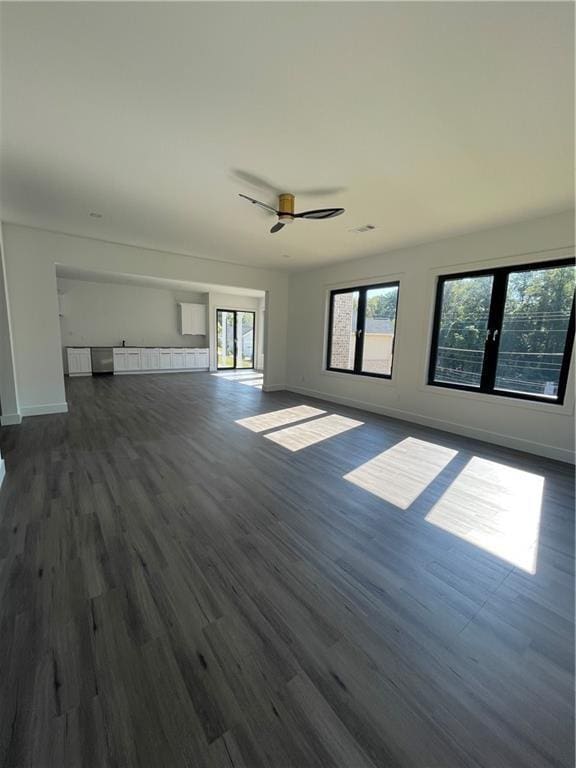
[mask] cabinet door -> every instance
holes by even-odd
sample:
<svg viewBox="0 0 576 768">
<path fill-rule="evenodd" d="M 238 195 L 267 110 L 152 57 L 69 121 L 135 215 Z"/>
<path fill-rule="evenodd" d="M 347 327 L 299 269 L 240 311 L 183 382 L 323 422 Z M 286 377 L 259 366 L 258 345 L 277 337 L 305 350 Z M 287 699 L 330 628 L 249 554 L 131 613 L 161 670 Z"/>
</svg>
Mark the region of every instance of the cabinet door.
<svg viewBox="0 0 576 768">
<path fill-rule="evenodd" d="M 172 368 L 177 369 L 182 369 L 185 367 L 184 350 L 174 349 L 172 351 Z"/>
<path fill-rule="evenodd" d="M 181 335 L 206 335 L 206 305 L 201 304 L 181 303 L 180 306 Z"/>
<path fill-rule="evenodd" d="M 150 362 L 149 369 L 152 370 L 158 370 L 160 367 L 160 349 L 150 349 L 149 352 L 150 357 L 149 362 Z"/>
<path fill-rule="evenodd" d="M 192 309 L 191 315 L 192 315 L 191 319 L 192 333 L 196 335 L 206 335 L 206 305 L 191 305 Z"/>
<path fill-rule="evenodd" d="M 90 347 L 79 351 L 80 373 L 92 373 L 91 352 Z"/>
<path fill-rule="evenodd" d="M 123 349 L 113 349 L 113 363 L 115 372 L 121 372 L 127 370 L 127 352 Z"/>
<path fill-rule="evenodd" d="M 91 363 L 91 355 L 90 348 L 76 348 L 67 350 L 68 368 L 69 375 L 89 374 L 92 370 Z"/>
<path fill-rule="evenodd" d="M 67 350 L 68 364 L 68 371 L 71 376 L 80 372 L 80 361 L 78 353 L 76 350 L 69 349 Z"/>
<path fill-rule="evenodd" d="M 172 366 L 172 355 L 171 350 L 163 349 L 165 350 L 161 350 L 159 355 L 160 359 L 160 369 L 170 369 Z"/>
<path fill-rule="evenodd" d="M 132 350 L 128 350 L 127 358 L 127 362 L 128 370 L 133 371 L 141 369 L 141 356 L 140 349 L 134 349 Z"/>
<path fill-rule="evenodd" d="M 193 350 L 185 350 L 185 369 L 192 369 L 195 367 L 196 355 Z"/>
<path fill-rule="evenodd" d="M 209 350 L 198 350 L 198 368 L 209 368 Z"/>
</svg>

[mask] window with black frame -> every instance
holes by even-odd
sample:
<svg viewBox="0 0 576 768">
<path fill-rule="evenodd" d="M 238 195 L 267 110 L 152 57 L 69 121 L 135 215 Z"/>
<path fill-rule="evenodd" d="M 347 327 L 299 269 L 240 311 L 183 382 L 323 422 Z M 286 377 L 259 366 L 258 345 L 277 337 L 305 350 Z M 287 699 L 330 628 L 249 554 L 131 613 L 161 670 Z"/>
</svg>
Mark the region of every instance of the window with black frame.
<svg viewBox="0 0 576 768">
<path fill-rule="evenodd" d="M 562 404 L 564 399 L 574 335 L 574 299 L 576 270 L 573 258 L 559 261 L 508 267 L 439 277 L 438 282 L 428 383 L 432 385 Z"/>
<path fill-rule="evenodd" d="M 327 370 L 359 375 L 386 378 L 391 378 L 392 372 L 399 287 L 399 282 L 332 290 L 330 296 L 327 361 Z"/>
</svg>

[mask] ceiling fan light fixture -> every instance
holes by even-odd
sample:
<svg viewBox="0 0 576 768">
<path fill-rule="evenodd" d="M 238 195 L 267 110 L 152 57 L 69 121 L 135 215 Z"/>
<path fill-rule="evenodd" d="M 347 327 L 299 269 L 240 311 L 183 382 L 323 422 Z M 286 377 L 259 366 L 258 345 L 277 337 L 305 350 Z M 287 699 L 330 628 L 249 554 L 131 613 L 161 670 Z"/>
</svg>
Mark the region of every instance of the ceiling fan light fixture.
<svg viewBox="0 0 576 768">
<path fill-rule="evenodd" d="M 302 219 L 322 220 L 333 218 L 344 213 L 346 209 L 340 208 L 327 208 L 304 211 L 299 213 L 295 212 L 294 207 L 295 199 L 293 194 L 289 193 L 282 193 L 278 195 L 278 208 L 276 209 L 269 205 L 239 192 L 239 196 L 269 211 L 277 216 L 277 222 L 270 228 L 270 233 L 275 233 L 280 231 L 285 225 L 293 222 L 295 218 Z"/>
</svg>

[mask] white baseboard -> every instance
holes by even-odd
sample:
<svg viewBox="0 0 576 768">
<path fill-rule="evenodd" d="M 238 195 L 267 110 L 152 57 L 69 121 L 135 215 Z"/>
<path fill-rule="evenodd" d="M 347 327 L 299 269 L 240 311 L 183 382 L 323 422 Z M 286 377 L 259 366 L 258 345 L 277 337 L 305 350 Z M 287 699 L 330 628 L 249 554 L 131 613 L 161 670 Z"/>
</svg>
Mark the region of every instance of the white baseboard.
<svg viewBox="0 0 576 768">
<path fill-rule="evenodd" d="M 286 386 L 281 384 L 274 384 L 270 385 L 263 385 L 262 387 L 262 391 L 265 392 L 270 392 L 281 391 L 286 389 Z"/>
<path fill-rule="evenodd" d="M 417 424 L 452 433 L 513 449 L 572 464 L 576 463 L 576 455 L 568 449 L 563 449 L 547 444 L 530 441 L 507 435 L 465 425 L 425 416 L 414 412 L 402 410 L 344 397 L 336 396 L 327 393 L 296 386 L 287 386 L 286 390 L 299 394 L 391 417 L 400 420 Z"/>
<path fill-rule="evenodd" d="M 5 426 L 13 425 L 17 425 L 21 423 L 22 419 L 21 414 L 17 413 L 11 414 L 2 414 L 0 417 L 0 425 Z"/>
<path fill-rule="evenodd" d="M 210 368 L 200 368 L 192 369 L 189 368 L 185 369 L 156 369 L 146 370 L 124 371 L 113 371 L 114 375 L 138 375 L 159 374 L 182 373 L 195 373 L 208 372 Z"/>
<path fill-rule="evenodd" d="M 5 464 L 3 459 L 0 459 L 0 486 L 1 488 L 6 473 L 5 468 Z"/>
<path fill-rule="evenodd" d="M 44 404 L 36 406 L 23 406 L 21 409 L 21 413 L 22 417 L 30 416 L 54 414 L 57 413 L 68 413 L 68 405 L 65 401 L 64 403 Z"/>
</svg>

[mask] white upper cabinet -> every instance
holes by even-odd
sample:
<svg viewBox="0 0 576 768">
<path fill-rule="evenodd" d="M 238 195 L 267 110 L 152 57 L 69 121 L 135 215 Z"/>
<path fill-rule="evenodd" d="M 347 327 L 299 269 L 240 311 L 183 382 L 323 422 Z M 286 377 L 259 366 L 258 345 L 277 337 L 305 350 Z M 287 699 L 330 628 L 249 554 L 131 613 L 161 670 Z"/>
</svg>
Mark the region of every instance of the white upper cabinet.
<svg viewBox="0 0 576 768">
<path fill-rule="evenodd" d="M 205 304 L 178 303 L 179 310 L 180 332 L 183 335 L 206 335 L 207 331 L 207 308 Z"/>
</svg>

